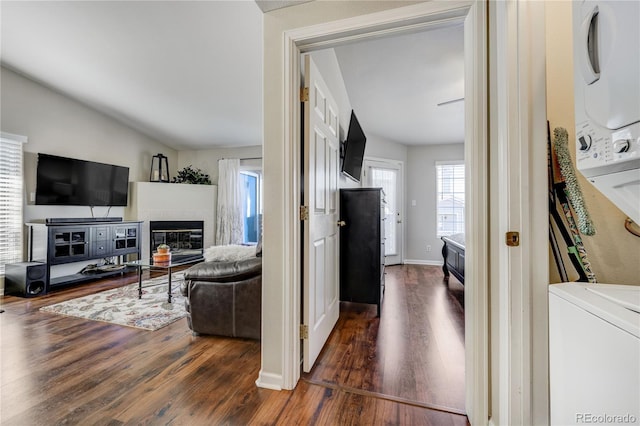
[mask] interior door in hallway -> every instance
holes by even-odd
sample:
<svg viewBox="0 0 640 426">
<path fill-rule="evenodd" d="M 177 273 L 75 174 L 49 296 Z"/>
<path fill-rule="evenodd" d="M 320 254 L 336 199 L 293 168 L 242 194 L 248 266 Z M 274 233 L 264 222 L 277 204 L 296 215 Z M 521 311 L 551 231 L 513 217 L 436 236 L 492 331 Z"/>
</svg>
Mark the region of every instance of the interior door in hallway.
<svg viewBox="0 0 640 426">
<path fill-rule="evenodd" d="M 309 372 L 337 321 L 339 316 L 339 236 L 338 232 L 339 206 L 338 176 L 339 150 L 339 139 L 338 110 L 337 105 L 310 56 L 305 55 L 305 88 L 308 88 L 308 98 L 303 104 L 304 126 L 304 158 L 303 162 L 304 190 L 303 201 L 308 216 L 303 222 L 303 306 L 302 319 L 308 335 L 303 341 L 303 371 Z"/>
<path fill-rule="evenodd" d="M 402 264 L 403 260 L 403 195 L 404 191 L 403 180 L 403 163 L 399 161 L 380 159 L 365 158 L 364 163 L 364 175 L 367 186 L 372 187 L 379 187 L 383 188 L 385 204 L 384 210 L 385 266 Z"/>
</svg>

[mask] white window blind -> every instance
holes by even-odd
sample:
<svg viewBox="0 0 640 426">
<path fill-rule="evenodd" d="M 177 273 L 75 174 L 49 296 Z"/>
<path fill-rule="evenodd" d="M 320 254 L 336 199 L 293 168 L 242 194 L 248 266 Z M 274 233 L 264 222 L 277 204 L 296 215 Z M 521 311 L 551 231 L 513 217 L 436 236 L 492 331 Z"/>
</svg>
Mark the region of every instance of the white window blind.
<svg viewBox="0 0 640 426">
<path fill-rule="evenodd" d="M 463 163 L 454 163 L 450 164 L 436 163 L 437 175 L 437 236 L 446 236 L 464 232 L 465 186 L 465 167 Z"/>
<path fill-rule="evenodd" d="M 23 220 L 22 216 L 23 202 L 23 143 L 27 141 L 24 137 L 2 133 L 0 137 L 0 263 L 0 277 L 4 277 L 5 265 L 22 261 L 22 243 Z"/>
</svg>

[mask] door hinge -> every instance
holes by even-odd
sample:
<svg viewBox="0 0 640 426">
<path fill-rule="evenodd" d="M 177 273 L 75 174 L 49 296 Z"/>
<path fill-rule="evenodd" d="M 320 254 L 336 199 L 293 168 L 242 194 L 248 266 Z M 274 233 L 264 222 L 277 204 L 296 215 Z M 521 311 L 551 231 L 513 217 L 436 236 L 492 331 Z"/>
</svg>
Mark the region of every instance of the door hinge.
<svg viewBox="0 0 640 426">
<path fill-rule="evenodd" d="M 300 327 L 300 339 L 303 340 L 308 339 L 308 326 L 304 324 L 301 324 Z"/>
<path fill-rule="evenodd" d="M 303 221 L 308 220 L 309 218 L 309 211 L 308 207 L 303 205 L 304 206 L 300 206 L 300 220 Z"/>
<path fill-rule="evenodd" d="M 303 102 L 308 102 L 309 100 L 309 88 L 307 87 L 305 87 L 300 89 L 300 101 Z"/>
<path fill-rule="evenodd" d="M 506 242 L 507 246 L 514 247 L 520 246 L 519 245 L 520 241 L 519 232 L 515 231 L 511 231 L 506 233 Z"/>
</svg>

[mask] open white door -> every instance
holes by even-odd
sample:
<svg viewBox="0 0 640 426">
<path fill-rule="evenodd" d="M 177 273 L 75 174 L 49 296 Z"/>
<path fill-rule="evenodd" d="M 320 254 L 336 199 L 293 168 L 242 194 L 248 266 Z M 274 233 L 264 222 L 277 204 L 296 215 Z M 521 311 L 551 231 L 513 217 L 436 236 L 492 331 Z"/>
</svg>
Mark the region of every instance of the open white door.
<svg viewBox="0 0 640 426">
<path fill-rule="evenodd" d="M 304 221 L 303 294 L 303 312 L 302 317 L 307 336 L 303 338 L 303 370 L 309 372 L 339 317 L 339 234 L 338 230 L 339 208 L 338 178 L 339 144 L 338 110 L 335 102 L 310 56 L 305 55 L 305 88 L 308 88 L 308 97 L 303 106 L 304 122 L 304 205 L 309 216 Z"/>
</svg>

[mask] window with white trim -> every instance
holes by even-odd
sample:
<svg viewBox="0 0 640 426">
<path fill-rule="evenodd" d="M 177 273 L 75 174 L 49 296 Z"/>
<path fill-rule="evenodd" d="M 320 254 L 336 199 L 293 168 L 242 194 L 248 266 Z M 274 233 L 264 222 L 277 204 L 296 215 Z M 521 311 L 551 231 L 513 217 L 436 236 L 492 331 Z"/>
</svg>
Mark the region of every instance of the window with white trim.
<svg viewBox="0 0 640 426">
<path fill-rule="evenodd" d="M 437 236 L 446 236 L 464 232 L 465 206 L 465 167 L 463 162 L 452 162 L 446 163 L 436 162 L 437 182 Z"/>
<path fill-rule="evenodd" d="M 252 160 L 241 160 L 240 173 L 238 181 L 241 189 L 243 222 L 244 226 L 243 237 L 243 244 L 255 244 L 260 240 L 262 220 L 262 187 L 263 183 L 262 176 L 262 163 L 261 159 L 254 159 Z"/>
<path fill-rule="evenodd" d="M 23 203 L 23 144 L 27 139 L 21 136 L 2 133 L 0 137 L 0 256 L 0 277 L 4 277 L 5 265 L 22 261 Z"/>
</svg>

